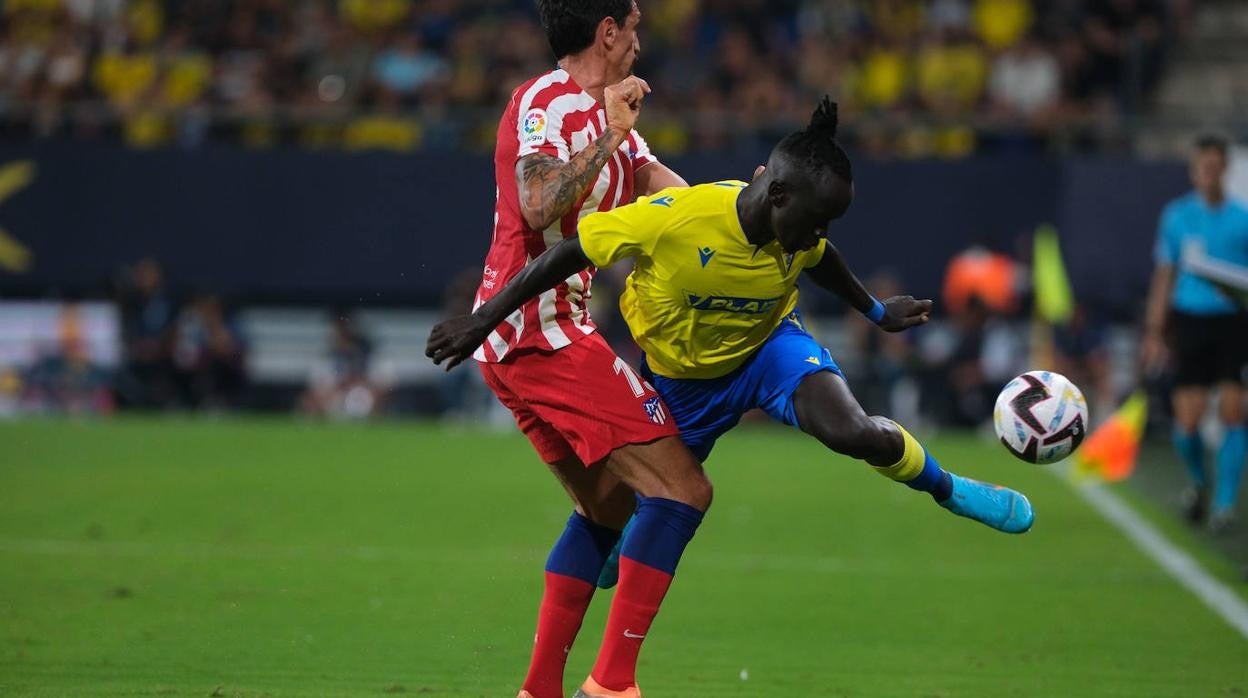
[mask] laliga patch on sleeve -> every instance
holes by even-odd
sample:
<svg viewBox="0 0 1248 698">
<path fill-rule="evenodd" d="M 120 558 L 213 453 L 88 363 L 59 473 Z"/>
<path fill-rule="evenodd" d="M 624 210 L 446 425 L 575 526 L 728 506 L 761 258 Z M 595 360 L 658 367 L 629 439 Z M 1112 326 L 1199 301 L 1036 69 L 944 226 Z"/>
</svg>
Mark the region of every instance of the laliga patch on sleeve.
<svg viewBox="0 0 1248 698">
<path fill-rule="evenodd" d="M 538 108 L 533 108 L 525 115 L 521 124 L 520 143 L 527 146 L 537 146 L 547 143 L 546 135 L 547 117 L 545 110 Z"/>
</svg>

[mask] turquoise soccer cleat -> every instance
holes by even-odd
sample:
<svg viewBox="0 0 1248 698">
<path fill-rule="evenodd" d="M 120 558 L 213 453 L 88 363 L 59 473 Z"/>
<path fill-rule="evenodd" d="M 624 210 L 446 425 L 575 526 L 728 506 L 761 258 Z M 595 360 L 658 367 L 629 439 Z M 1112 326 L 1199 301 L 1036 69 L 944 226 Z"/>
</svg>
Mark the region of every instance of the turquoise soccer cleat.
<svg viewBox="0 0 1248 698">
<path fill-rule="evenodd" d="M 602 589 L 609 589 L 613 587 L 618 583 L 619 565 L 619 560 L 621 545 L 618 541 L 610 554 L 601 571 L 597 581 L 597 586 Z"/>
<path fill-rule="evenodd" d="M 623 530 L 619 539 L 616 543 L 609 555 L 601 571 L 597 581 L 597 586 L 602 589 L 609 589 L 613 587 L 618 583 L 619 565 L 619 560 L 623 539 L 628 530 L 628 526 L 631 525 L 632 519 L 631 516 Z"/>
<path fill-rule="evenodd" d="M 996 530 L 1014 534 L 1025 533 L 1031 528 L 1034 521 L 1034 511 L 1028 499 L 1020 493 L 1004 487 L 982 482 L 950 473 L 953 485 L 951 496 L 939 505 L 958 515 L 978 521 Z"/>
</svg>

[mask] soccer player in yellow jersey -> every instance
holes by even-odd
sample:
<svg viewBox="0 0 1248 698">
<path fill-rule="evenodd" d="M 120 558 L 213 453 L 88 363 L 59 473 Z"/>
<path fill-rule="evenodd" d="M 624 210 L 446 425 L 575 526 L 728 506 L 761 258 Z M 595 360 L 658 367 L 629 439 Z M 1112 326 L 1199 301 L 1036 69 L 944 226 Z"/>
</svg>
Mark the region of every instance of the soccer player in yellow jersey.
<svg viewBox="0 0 1248 698">
<path fill-rule="evenodd" d="M 944 470 L 904 428 L 887 418 L 866 416 L 829 353 L 806 332 L 796 306 L 800 274 L 837 294 L 886 331 L 899 331 L 928 321 L 933 303 L 903 295 L 880 302 L 867 292 L 826 236 L 830 224 L 843 215 L 854 199 L 850 161 L 835 139 L 836 105 L 825 98 L 805 130 L 782 139 L 751 182 L 728 181 L 664 190 L 624 207 L 588 216 L 578 225 L 578 235 L 550 248 L 472 315 L 453 318 L 433 328 L 426 353 L 449 368 L 471 355 L 494 327 L 524 302 L 590 265 L 606 266 L 629 257 L 635 264 L 619 304 L 632 333 L 645 355 L 640 374 L 663 398 L 646 409 L 669 409 L 692 453 L 705 461 L 718 437 L 733 427 L 747 410 L 761 408 L 778 421 L 800 428 L 836 452 L 865 461 L 883 475 L 929 494 L 944 508 L 1009 534 L 1029 531 L 1035 515 L 1029 501 L 1019 492 L 960 477 Z"/>
</svg>

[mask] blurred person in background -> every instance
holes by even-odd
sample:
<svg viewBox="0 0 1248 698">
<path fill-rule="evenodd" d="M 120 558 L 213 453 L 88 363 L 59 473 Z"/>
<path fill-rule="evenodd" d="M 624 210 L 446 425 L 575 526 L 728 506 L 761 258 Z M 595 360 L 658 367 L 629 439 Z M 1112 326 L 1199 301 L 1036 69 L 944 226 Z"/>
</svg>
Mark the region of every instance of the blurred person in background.
<svg viewBox="0 0 1248 698">
<path fill-rule="evenodd" d="M 480 371 L 456 371 L 440 375 L 438 386 L 441 408 L 448 419 L 479 424 L 492 421 L 489 417 L 497 406 L 497 402 L 483 381 Z M 481 274 L 480 269 L 474 267 L 462 271 L 448 287 L 443 300 L 443 317 L 451 317 L 471 312 Z"/>
<path fill-rule="evenodd" d="M 57 413 L 76 415 L 112 413 L 114 406 L 111 375 L 92 360 L 79 305 L 75 302 L 66 302 L 61 312 L 58 344 L 52 347 L 27 370 L 21 382 L 22 392 L 20 407 L 24 411 L 42 414 Z"/>
<path fill-rule="evenodd" d="M 174 325 L 177 314 L 177 306 L 172 296 L 166 289 L 163 269 L 155 259 L 145 258 L 136 264 L 123 282 L 119 303 L 122 316 L 122 330 L 125 373 L 120 389 L 123 400 L 129 406 L 149 409 L 172 406 L 176 396 L 173 357 Z"/>
<path fill-rule="evenodd" d="M 371 378 L 372 341 L 360 331 L 347 313 L 338 311 L 334 317 L 330 339 L 328 364 L 314 373 L 310 386 L 299 400 L 301 411 L 312 416 L 339 419 L 365 419 L 380 413 L 387 395 L 387 388 Z"/>
<path fill-rule="evenodd" d="M 246 382 L 245 365 L 245 347 L 235 323 L 227 316 L 220 298 L 210 294 L 197 296 L 181 313 L 176 326 L 173 357 L 182 401 L 194 407 L 221 410 L 237 407 Z"/>
<path fill-rule="evenodd" d="M 1017 261 L 1008 255 L 994 250 L 986 243 L 978 243 L 954 256 L 947 268 L 943 288 L 944 309 L 954 333 L 951 352 L 939 361 L 945 385 L 935 393 L 950 403 L 941 411 L 957 426 L 970 427 L 981 426 L 990 418 L 995 397 L 1001 386 L 1016 372 L 1018 359 L 1023 352 L 1011 330 L 1002 320 L 1018 311 L 1022 276 Z"/>
<path fill-rule="evenodd" d="M 1108 339 L 1108 326 L 1097 318 L 1084 304 L 1076 303 L 1070 322 L 1064 325 L 1059 324 L 1054 327 L 1054 370 L 1084 389 L 1089 403 L 1091 416 L 1112 414 L 1115 403 L 1113 391 Z"/>
<path fill-rule="evenodd" d="M 858 387 L 856 392 L 865 411 L 870 414 L 891 414 L 897 421 L 912 424 L 917 422 L 917 407 L 914 403 L 918 395 L 907 377 L 914 354 L 910 333 L 881 333 L 873 323 L 858 314 L 849 313 L 846 318 L 851 343 L 859 358 L 859 369 L 852 382 Z M 904 287 L 899 277 L 891 271 L 880 271 L 866 280 L 865 285 L 869 293 L 877 298 L 888 298 L 901 295 Z"/>
<path fill-rule="evenodd" d="M 1083 30 L 1091 54 L 1092 82 L 1116 100 L 1121 108 L 1128 109 L 1138 104 L 1143 96 L 1155 84 L 1160 73 L 1164 37 L 1165 5 L 1159 0 L 1091 0 L 1084 15 Z"/>
<path fill-rule="evenodd" d="M 1248 359 L 1248 316 L 1234 301 L 1211 283 L 1184 269 L 1184 255 L 1196 254 L 1242 266 L 1248 265 L 1248 207 L 1228 197 L 1224 185 L 1228 161 L 1228 143 L 1222 138 L 1206 136 L 1199 138 L 1189 164 L 1194 191 L 1167 204 L 1161 215 L 1154 256 L 1156 266 L 1148 295 L 1141 358 L 1150 373 L 1161 371 L 1171 354 L 1174 373 L 1173 407 L 1175 448 L 1190 474 L 1192 487 L 1185 496 L 1187 518 L 1194 523 L 1208 518 L 1208 526 L 1216 532 L 1230 526 L 1248 450 L 1248 430 L 1245 426 L 1243 372 Z M 1218 395 L 1218 417 L 1225 431 L 1217 450 L 1213 487 L 1205 467 L 1206 445 L 1199 430 L 1212 394 Z"/>
<path fill-rule="evenodd" d="M 381 90 L 397 95 L 403 106 L 411 106 L 419 102 L 421 93 L 426 87 L 444 79 L 449 69 L 442 57 L 423 48 L 418 35 L 404 32 L 394 39 L 389 46 L 376 57 L 372 65 L 372 78 Z"/>
<path fill-rule="evenodd" d="M 1056 56 L 1033 34 L 1029 34 L 1016 44 L 1008 48 L 994 59 L 989 80 L 988 94 L 992 112 L 998 117 L 1014 123 L 1020 122 L 1029 129 L 1041 129 L 1054 118 L 1061 103 L 1061 71 Z"/>
</svg>

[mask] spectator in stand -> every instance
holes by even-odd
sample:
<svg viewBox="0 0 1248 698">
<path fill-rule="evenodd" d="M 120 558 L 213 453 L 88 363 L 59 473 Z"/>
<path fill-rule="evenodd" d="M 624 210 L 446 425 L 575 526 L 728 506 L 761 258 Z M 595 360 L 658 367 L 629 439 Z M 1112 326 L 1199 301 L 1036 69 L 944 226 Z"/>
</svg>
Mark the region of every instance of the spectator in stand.
<svg viewBox="0 0 1248 698">
<path fill-rule="evenodd" d="M 973 23 L 976 33 L 990 52 L 996 52 L 1004 50 L 1014 45 L 1026 35 L 1034 19 L 1034 12 L 1031 0 L 977 0 L 973 12 Z"/>
<path fill-rule="evenodd" d="M 258 146 L 286 140 L 312 146 L 360 146 L 359 131 L 342 128 L 349 121 L 390 129 L 384 141 L 414 147 L 462 148 L 492 146 L 495 108 L 517 84 L 550 62 L 531 0 L 16 0 L 0 4 L 0 102 L 10 105 L 0 123 L 7 133 L 109 137 L 120 130 L 127 142 L 143 147 L 227 138 Z M 848 118 L 845 139 L 874 154 L 962 155 L 975 146 L 985 113 L 1026 120 L 1030 127 L 1048 133 L 1094 112 L 1114 116 L 1120 108 L 1134 109 L 1158 78 L 1167 28 L 1161 0 L 770 0 L 667 0 L 644 7 L 650 37 L 637 70 L 656 88 L 649 118 L 664 119 L 658 129 L 665 152 L 687 147 L 717 149 L 783 129 L 805 118 L 799 97 L 837 92 L 843 113 L 902 114 L 925 125 L 915 132 L 898 133 L 888 118 Z M 1001 72 L 1041 69 L 1039 51 L 1058 56 L 1062 77 L 1057 101 L 1035 86 L 1044 98 L 1002 93 L 1004 81 L 993 86 L 993 100 L 982 100 L 990 60 L 1002 53 Z M 106 128 L 97 127 L 99 109 L 64 109 L 67 104 L 95 107 L 107 104 Z M 1169 0 L 1181 19 L 1192 0 Z M 1034 29 L 1045 38 L 1014 49 Z M 1064 104 L 1062 110 L 1034 107 L 1036 102 Z"/>
<path fill-rule="evenodd" d="M 942 115 L 964 116 L 973 111 L 982 97 L 987 71 L 987 58 L 982 48 L 968 37 L 955 35 L 951 32 L 943 32 L 931 37 L 918 52 L 916 69 L 918 97 L 926 108 L 934 113 Z"/>
<path fill-rule="evenodd" d="M 440 56 L 424 49 L 418 36 L 414 34 L 401 34 L 384 50 L 376 58 L 372 67 L 372 77 L 380 88 L 386 92 L 395 95 L 405 107 L 419 103 L 420 94 L 428 87 L 444 80 L 447 73 L 446 63 Z"/>
<path fill-rule="evenodd" d="M 997 56 L 993 63 L 988 92 L 992 111 L 999 117 L 1024 124 L 1030 128 L 1042 127 L 1054 117 L 1061 102 L 1061 70 L 1056 58 L 1034 34 L 1027 36 Z"/>
<path fill-rule="evenodd" d="M 1092 81 L 1094 86 L 1123 106 L 1135 106 L 1143 95 L 1134 89 L 1149 90 L 1155 82 L 1159 73 L 1162 51 L 1164 11 L 1157 0 L 1093 0 L 1089 5 L 1083 27 L 1087 43 L 1090 49 Z"/>
<path fill-rule="evenodd" d="M 901 107 L 908 93 L 911 79 L 911 68 L 910 58 L 901 43 L 880 40 L 874 43 L 867 51 L 858 69 L 857 88 L 855 92 L 856 101 L 865 108 L 886 111 Z"/>
</svg>

